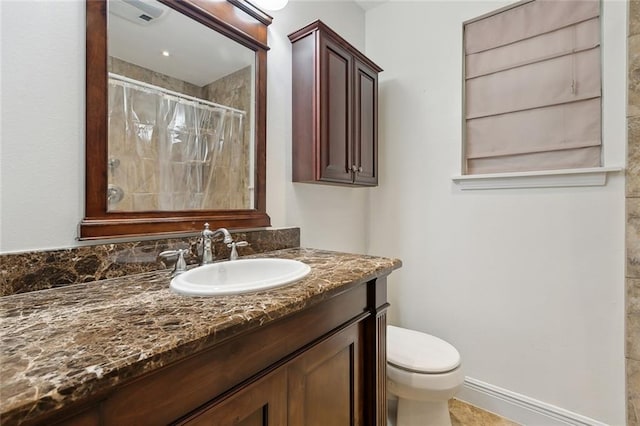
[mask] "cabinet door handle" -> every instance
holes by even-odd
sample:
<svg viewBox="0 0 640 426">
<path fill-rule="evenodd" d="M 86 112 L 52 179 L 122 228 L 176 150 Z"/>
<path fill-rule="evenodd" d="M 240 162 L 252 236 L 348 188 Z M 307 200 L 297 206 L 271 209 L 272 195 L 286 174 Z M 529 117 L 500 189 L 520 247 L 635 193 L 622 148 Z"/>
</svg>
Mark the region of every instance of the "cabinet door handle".
<svg viewBox="0 0 640 426">
<path fill-rule="evenodd" d="M 355 173 L 358 172 L 358 167 L 356 165 L 352 165 L 351 167 L 351 171 Z"/>
<path fill-rule="evenodd" d="M 361 165 L 358 169 L 358 172 L 361 172 L 359 173 L 363 172 L 363 168 Z"/>
</svg>

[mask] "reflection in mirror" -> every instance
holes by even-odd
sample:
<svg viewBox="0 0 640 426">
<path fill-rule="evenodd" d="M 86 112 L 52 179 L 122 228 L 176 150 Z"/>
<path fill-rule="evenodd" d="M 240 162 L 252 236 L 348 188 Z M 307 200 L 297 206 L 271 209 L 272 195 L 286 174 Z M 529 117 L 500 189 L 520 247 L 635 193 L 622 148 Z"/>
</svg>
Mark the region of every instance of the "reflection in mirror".
<svg viewBox="0 0 640 426">
<path fill-rule="evenodd" d="M 246 0 L 86 0 L 86 165 L 85 215 L 79 227 L 79 240 L 192 233 L 200 231 L 206 222 L 215 228 L 243 229 L 270 226 L 270 219 L 266 212 L 266 100 L 267 30 L 273 19 Z M 162 29 L 153 37 L 144 36 L 148 29 Z M 116 14 L 113 5 L 129 8 Z M 230 141 L 238 138 L 243 143 L 234 145 Z M 174 19 L 182 19 L 166 27 Z M 145 43 L 150 38 L 155 44 Z M 161 55 L 165 49 L 169 56 Z"/>
<path fill-rule="evenodd" d="M 118 212 L 254 209 L 255 128 L 254 121 L 256 58 L 254 51 L 154 0 L 109 0 L 108 5 L 108 99 L 107 212 Z"/>
</svg>

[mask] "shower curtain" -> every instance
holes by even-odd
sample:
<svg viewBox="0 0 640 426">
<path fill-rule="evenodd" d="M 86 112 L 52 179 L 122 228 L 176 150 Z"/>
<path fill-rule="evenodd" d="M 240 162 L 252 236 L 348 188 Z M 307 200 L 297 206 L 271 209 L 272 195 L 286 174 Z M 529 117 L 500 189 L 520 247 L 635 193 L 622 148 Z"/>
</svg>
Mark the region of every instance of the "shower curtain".
<svg viewBox="0 0 640 426">
<path fill-rule="evenodd" d="M 119 202 L 109 202 L 109 211 L 166 211 L 181 210 L 246 208 L 246 195 L 237 195 L 247 193 L 247 175 L 250 171 L 248 150 L 244 143 L 244 112 L 177 96 L 163 91 L 116 79 L 109 78 L 109 183 L 123 189 L 124 197 Z"/>
</svg>

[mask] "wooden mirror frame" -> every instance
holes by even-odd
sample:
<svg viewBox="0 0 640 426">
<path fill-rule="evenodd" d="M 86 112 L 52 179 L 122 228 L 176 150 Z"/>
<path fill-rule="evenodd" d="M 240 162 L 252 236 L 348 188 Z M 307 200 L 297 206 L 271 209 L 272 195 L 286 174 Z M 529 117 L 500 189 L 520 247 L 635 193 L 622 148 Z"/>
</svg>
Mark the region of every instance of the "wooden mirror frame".
<svg viewBox="0 0 640 426">
<path fill-rule="evenodd" d="M 235 228 L 250 228 L 270 226 L 270 219 L 266 212 L 266 97 L 267 27 L 272 21 L 271 17 L 244 0 L 211 1 L 207 0 L 157 0 L 181 13 L 213 29 L 256 52 L 256 88 L 254 139 L 255 143 L 255 191 L 254 210 L 204 210 L 129 212 L 107 212 L 108 160 L 108 147 L 107 0 L 86 0 L 86 152 L 85 217 L 80 224 L 79 239 L 84 240 L 171 234 L 183 234 L 201 230 L 207 221 L 213 229 L 220 227 Z"/>
</svg>

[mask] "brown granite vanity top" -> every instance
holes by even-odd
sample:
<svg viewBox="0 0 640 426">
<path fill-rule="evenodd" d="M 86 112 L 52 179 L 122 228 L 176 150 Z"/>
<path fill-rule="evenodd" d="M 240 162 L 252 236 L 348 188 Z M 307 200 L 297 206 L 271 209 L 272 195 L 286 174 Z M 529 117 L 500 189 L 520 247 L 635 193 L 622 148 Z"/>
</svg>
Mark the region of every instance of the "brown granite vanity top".
<svg viewBox="0 0 640 426">
<path fill-rule="evenodd" d="M 349 285 L 361 283 L 387 274 L 401 266 L 400 260 L 310 249 L 297 248 L 265 253 L 258 256 L 297 259 L 310 265 L 312 269 L 307 277 L 293 285 L 268 291 L 231 296 L 191 297 L 175 294 L 169 288 L 169 272 L 164 270 L 0 298 L 0 310 L 2 318 L 0 325 L 0 424 L 18 424 L 110 388 L 123 381 L 168 364 L 194 352 L 213 345 L 231 336 L 301 310 L 342 291 Z"/>
</svg>

